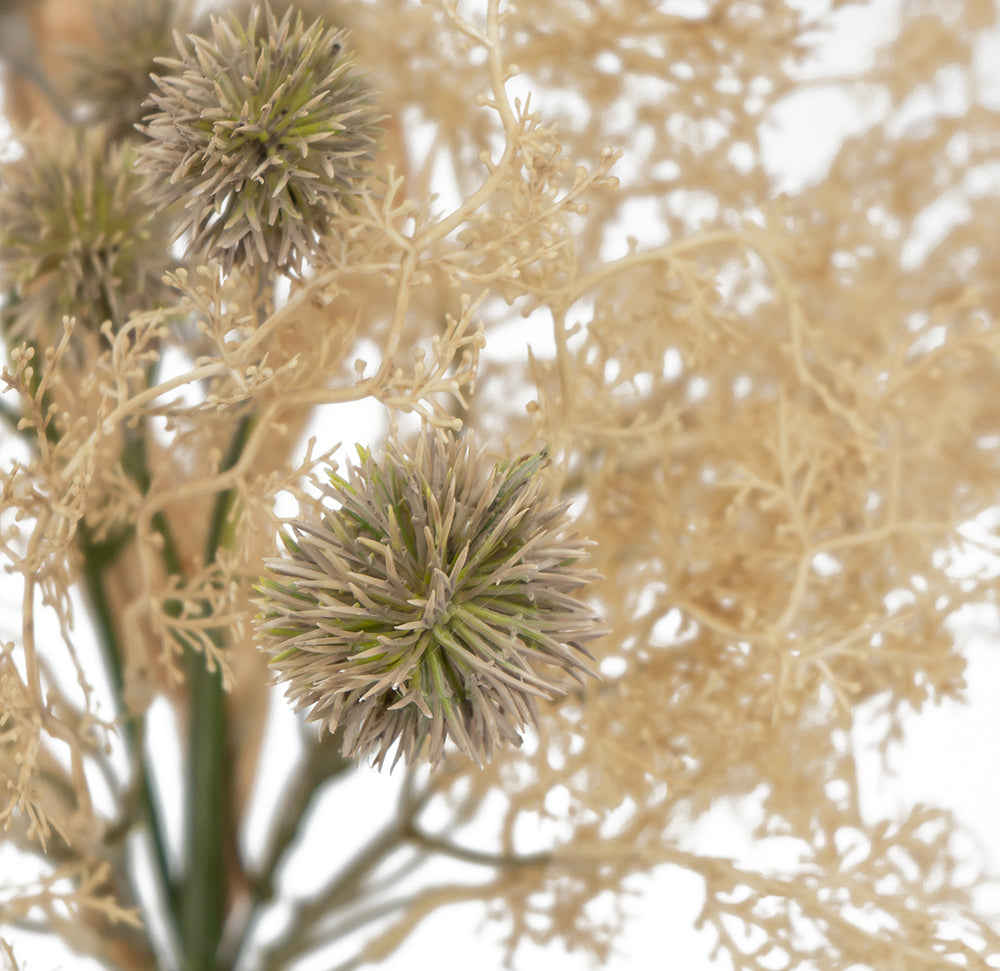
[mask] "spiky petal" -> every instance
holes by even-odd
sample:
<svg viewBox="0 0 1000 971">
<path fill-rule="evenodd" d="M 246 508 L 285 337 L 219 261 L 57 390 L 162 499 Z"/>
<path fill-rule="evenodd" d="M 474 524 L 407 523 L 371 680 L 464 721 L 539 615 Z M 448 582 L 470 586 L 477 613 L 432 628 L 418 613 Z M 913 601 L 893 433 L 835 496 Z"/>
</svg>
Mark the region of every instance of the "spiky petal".
<svg viewBox="0 0 1000 971">
<path fill-rule="evenodd" d="M 411 456 L 392 440 L 380 462 L 359 446 L 360 465 L 350 467 L 345 478 L 332 474 L 326 496 L 338 506 L 318 521 L 297 520 L 283 538 L 287 556 L 271 560 L 262 583 L 258 636 L 297 710 L 308 709 L 310 718 L 344 730 L 343 753 L 352 757 L 372 756 L 379 767 L 397 740 L 396 758 L 440 760 L 447 739 L 479 763 L 489 760 L 499 742 L 520 743 L 522 730 L 537 719 L 536 700 L 564 695 L 570 676 L 588 672 L 584 643 L 600 634 L 593 610 L 571 594 L 594 576 L 582 567 L 589 543 L 568 534 L 567 503 L 548 498 L 543 490 L 544 453 L 491 464 L 469 434 L 459 439 L 444 432 L 424 431 Z"/>
</svg>

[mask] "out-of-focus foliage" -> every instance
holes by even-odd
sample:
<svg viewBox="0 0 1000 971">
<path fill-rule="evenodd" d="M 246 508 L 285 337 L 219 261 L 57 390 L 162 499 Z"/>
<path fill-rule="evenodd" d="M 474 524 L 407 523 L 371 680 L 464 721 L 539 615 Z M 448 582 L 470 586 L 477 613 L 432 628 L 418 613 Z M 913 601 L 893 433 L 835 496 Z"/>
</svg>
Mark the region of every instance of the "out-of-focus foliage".
<svg viewBox="0 0 1000 971">
<path fill-rule="evenodd" d="M 142 177 L 135 169 L 135 154 L 127 144 L 109 144 L 106 132 L 99 128 L 75 134 L 68 144 L 53 145 L 47 138 L 28 139 L 23 160 L 8 167 L 0 208 L 0 275 L 15 288 L 15 304 L 3 315 L 9 341 L 28 337 L 47 345 L 64 316 L 74 315 L 80 327 L 96 331 L 106 319 L 118 327 L 132 311 L 159 307 L 169 299 L 160 279 L 169 261 L 162 242 L 170 224 L 164 217 L 151 217 L 149 203 L 142 191 Z"/>
<path fill-rule="evenodd" d="M 28 885 L 4 869 L 0 924 L 50 930 L 107 967 L 283 968 L 330 945 L 357 947 L 346 968 L 390 956 L 426 915 L 448 904 L 482 900 L 510 943 L 554 941 L 604 960 L 615 944 L 616 902 L 632 877 L 668 864 L 696 875 L 705 891 L 701 923 L 737 971 L 1000 968 L 1000 936 L 977 906 L 978 875 L 947 814 L 923 805 L 890 820 L 863 813 L 853 729 L 861 713 L 881 712 L 874 744 L 887 750 L 925 706 L 964 695 L 960 614 L 972 606 L 996 625 L 996 571 L 957 571 L 962 553 L 999 551 L 993 523 L 1000 461 L 1000 183 L 995 4 L 981 0 L 880 4 L 641 0 L 311 0 L 304 9 L 343 30 L 384 120 L 381 148 L 363 191 L 334 212 L 297 278 L 216 255 L 203 266 L 179 266 L 162 239 L 170 298 L 102 327 L 83 326 L 96 307 L 20 327 L 9 340 L 2 401 L 9 445 L 0 482 L 0 545 L 20 584 L 0 657 L 0 811 L 7 851 L 40 864 Z M 355 442 L 344 404 L 378 402 L 403 439 L 415 423 L 473 429 L 499 460 L 548 449 L 543 491 L 570 501 L 600 579 L 585 590 L 610 633 L 591 643 L 603 676 L 540 708 L 536 739 L 479 767 L 449 747 L 438 767 L 405 772 L 396 817 L 383 831 L 352 833 L 314 886 L 289 896 L 281 868 L 308 837 L 309 814 L 356 765 L 338 755 L 342 740 L 303 735 L 263 846 L 240 839 L 269 726 L 269 671 L 251 633 L 252 597 L 289 503 L 314 520 L 337 442 Z M 3 44 L 8 114 L 18 137 L 70 145 L 67 124 L 102 123 L 139 145 L 125 104 L 94 115 L 94 92 L 122 90 L 93 76 L 79 93 L 61 53 L 59 0 L 0 3 L 0 18 L 34 46 Z M 825 168 L 793 183 L 767 136 L 794 102 L 822 91 L 847 99 L 862 120 Z M 186 827 L 176 852 L 169 847 L 146 730 L 153 701 L 170 706 L 186 756 Z M 795 863 L 782 869 L 717 854 L 691 836 L 710 809 L 735 802 L 758 807 L 757 840 L 795 847 Z M 885 15 L 886 39 L 862 74 L 818 77 L 811 59 L 841 17 L 866 6 Z M 9 273 L 0 280 L 9 319 L 53 282 Z M 422 882 L 416 865 L 440 858 L 474 864 L 468 880 Z M 0 183 L 9 195 L 31 176 L 14 150 Z M 170 6 L 129 0 L 129 30 Z M 318 418 L 325 439 L 303 446 L 304 429 Z"/>
</svg>

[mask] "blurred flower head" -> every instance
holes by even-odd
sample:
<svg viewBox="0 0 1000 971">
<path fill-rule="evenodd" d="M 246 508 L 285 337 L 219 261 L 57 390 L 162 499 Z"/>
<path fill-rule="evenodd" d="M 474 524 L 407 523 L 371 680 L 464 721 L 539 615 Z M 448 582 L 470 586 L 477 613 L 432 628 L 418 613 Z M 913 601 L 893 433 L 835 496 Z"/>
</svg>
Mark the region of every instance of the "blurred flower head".
<svg viewBox="0 0 1000 971">
<path fill-rule="evenodd" d="M 309 26 L 290 9 L 279 20 L 268 6 L 253 6 L 244 25 L 235 15 L 211 20 L 211 37 L 176 37 L 180 59 L 159 59 L 171 73 L 154 78 L 157 89 L 146 104 L 154 109 L 142 130 L 149 140 L 139 151 L 159 205 L 182 204 L 184 212 L 175 235 L 190 234 L 189 247 L 226 266 L 267 263 L 294 273 L 317 251 L 319 238 L 328 233 L 338 208 L 358 192 L 370 169 L 378 135 L 372 95 L 346 51 L 344 34 L 316 20 Z"/>
<path fill-rule="evenodd" d="M 155 59 L 175 53 L 174 30 L 184 31 L 192 20 L 193 0 L 98 0 L 93 5 L 93 18 L 98 37 L 97 47 L 85 47 L 72 52 L 76 61 L 75 93 L 87 108 L 86 121 L 102 123 L 114 138 L 136 137 L 135 129 L 142 119 L 144 102 L 154 85 L 149 76 L 158 70 Z"/>
<path fill-rule="evenodd" d="M 522 728 L 537 721 L 536 698 L 550 699 L 566 693 L 567 678 L 587 671 L 585 642 L 601 634 L 594 611 L 572 593 L 594 576 L 582 566 L 589 543 L 568 533 L 567 503 L 549 499 L 543 492 L 544 453 L 490 464 L 469 433 L 462 438 L 425 430 L 411 456 L 392 440 L 381 462 L 359 446 L 360 464 L 349 468 L 346 479 L 332 474 L 325 495 L 338 505 L 317 521 L 297 520 L 283 540 L 288 555 L 270 561 L 260 587 L 258 634 L 276 675 L 298 710 L 309 709 L 309 718 L 343 730 L 343 753 L 352 757 L 372 756 L 379 767 L 397 740 L 396 759 L 439 761 L 449 737 L 463 753 L 481 763 L 490 759 L 498 742 L 519 743 Z"/>
<path fill-rule="evenodd" d="M 166 266 L 163 239 L 168 230 L 165 218 L 155 215 L 134 165 L 134 152 L 126 145 L 111 143 L 101 128 L 64 135 L 59 142 L 39 136 L 26 139 L 23 153 L 0 169 L 0 288 L 13 298 L 4 310 L 4 329 L 8 338 L 47 341 L 66 315 L 75 316 L 82 326 L 97 330 L 106 318 L 119 326 L 133 309 L 150 309 L 168 300 L 168 288 L 160 281 Z"/>
</svg>

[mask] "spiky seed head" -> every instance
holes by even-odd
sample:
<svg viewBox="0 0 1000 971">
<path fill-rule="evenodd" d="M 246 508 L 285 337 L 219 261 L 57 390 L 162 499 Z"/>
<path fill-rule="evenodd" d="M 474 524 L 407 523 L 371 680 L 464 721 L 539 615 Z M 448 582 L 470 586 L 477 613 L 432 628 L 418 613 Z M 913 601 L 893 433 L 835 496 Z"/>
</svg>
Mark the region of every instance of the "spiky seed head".
<svg viewBox="0 0 1000 971">
<path fill-rule="evenodd" d="M 253 5 L 245 26 L 235 14 L 211 19 L 211 38 L 175 36 L 179 59 L 157 59 L 170 72 L 153 78 L 157 89 L 145 104 L 153 110 L 142 130 L 149 140 L 140 150 L 141 162 L 155 188 L 159 205 L 182 204 L 184 212 L 174 236 L 189 233 L 189 249 L 221 262 L 225 268 L 266 263 L 294 273 L 317 252 L 319 239 L 329 232 L 338 208 L 359 192 L 369 172 L 376 147 L 377 128 L 372 95 L 347 51 L 345 34 L 316 21 L 306 27 L 301 15 L 289 9 L 279 21 L 268 6 Z"/>
<path fill-rule="evenodd" d="M 566 502 L 548 498 L 543 490 L 544 453 L 491 464 L 469 433 L 461 438 L 438 431 L 424 431 L 411 454 L 391 440 L 380 462 L 359 446 L 360 464 L 350 466 L 345 477 L 332 474 L 325 494 L 335 505 L 320 520 L 297 519 L 283 538 L 286 555 L 269 561 L 259 588 L 258 638 L 296 710 L 308 709 L 309 718 L 343 730 L 343 754 L 357 758 L 371 756 L 379 768 L 397 740 L 396 759 L 440 761 L 447 739 L 480 764 L 490 759 L 499 742 L 520 743 L 522 730 L 537 720 L 536 700 L 564 695 L 570 676 L 587 672 L 585 642 L 601 634 L 593 609 L 572 594 L 595 575 L 583 567 L 589 543 L 570 534 Z"/>
<path fill-rule="evenodd" d="M 162 242 L 168 230 L 165 218 L 155 216 L 129 145 L 113 144 L 100 127 L 59 137 L 58 143 L 40 136 L 26 138 L 23 154 L 0 169 L 0 287 L 15 298 L 3 311 L 6 336 L 47 342 L 65 315 L 76 316 L 79 325 L 96 331 L 107 318 L 120 327 L 133 309 L 151 309 L 169 300 L 169 289 L 161 282 L 167 259 Z"/>
</svg>

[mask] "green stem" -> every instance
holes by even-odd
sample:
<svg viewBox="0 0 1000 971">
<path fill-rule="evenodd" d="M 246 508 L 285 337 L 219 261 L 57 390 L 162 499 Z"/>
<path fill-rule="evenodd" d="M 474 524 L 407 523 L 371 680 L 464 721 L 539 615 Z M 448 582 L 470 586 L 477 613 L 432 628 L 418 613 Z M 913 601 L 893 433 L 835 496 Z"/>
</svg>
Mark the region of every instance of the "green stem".
<svg viewBox="0 0 1000 971">
<path fill-rule="evenodd" d="M 227 820 L 226 726 L 221 675 L 218 670 L 209 671 L 202 656 L 187 648 L 186 664 L 189 693 L 190 717 L 187 836 L 187 858 L 181 915 L 185 955 L 184 971 L 213 971 L 225 915 L 225 853 Z"/>
<path fill-rule="evenodd" d="M 221 671 L 210 670 L 203 655 L 186 646 L 185 662 L 189 696 L 189 757 L 188 762 L 186 866 L 181 915 L 184 949 L 184 971 L 214 971 L 221 966 L 218 951 L 222 936 L 227 904 L 226 865 L 227 851 L 234 841 L 230 816 L 227 725 Z M 232 490 L 217 495 L 212 512 L 205 550 L 206 562 L 213 563 L 220 547 L 232 541 L 233 524 L 228 521 L 234 501 Z M 232 468 L 239 459 L 253 425 L 252 416 L 244 416 L 238 426 L 219 472 Z M 217 644 L 221 647 L 222 635 L 212 635 Z"/>
<path fill-rule="evenodd" d="M 123 542 L 94 543 L 85 524 L 81 522 L 78 526 L 79 544 L 84 556 L 84 580 L 107 670 L 111 679 L 115 698 L 121 700 L 124 692 L 124 678 L 122 666 L 122 652 L 105 586 L 105 571 L 118 555 Z M 168 905 L 172 905 L 174 890 L 170 874 L 165 842 L 165 829 L 159 808 L 153 796 L 148 765 L 141 744 L 142 733 L 131 716 L 126 713 L 123 720 L 126 740 L 138 772 L 137 795 L 150 832 L 157 872 L 163 893 Z"/>
<path fill-rule="evenodd" d="M 184 644 L 184 660 L 189 689 L 189 749 L 186 834 L 186 857 L 182 881 L 170 898 L 171 910 L 179 931 L 183 971 L 215 971 L 215 954 L 222 931 L 225 903 L 223 838 L 228 821 L 224 813 L 226 751 L 221 675 L 219 671 L 209 672 L 203 656 Z M 182 562 L 166 515 L 161 511 L 153 516 L 152 525 L 163 541 L 161 554 L 165 568 L 171 575 L 182 576 Z M 146 493 L 150 484 L 145 455 L 145 437 L 138 436 L 129 443 L 123 463 Z M 182 607 L 178 602 L 165 604 L 165 610 L 177 617 Z M 214 554 L 215 534 L 210 532 L 209 539 Z"/>
</svg>

